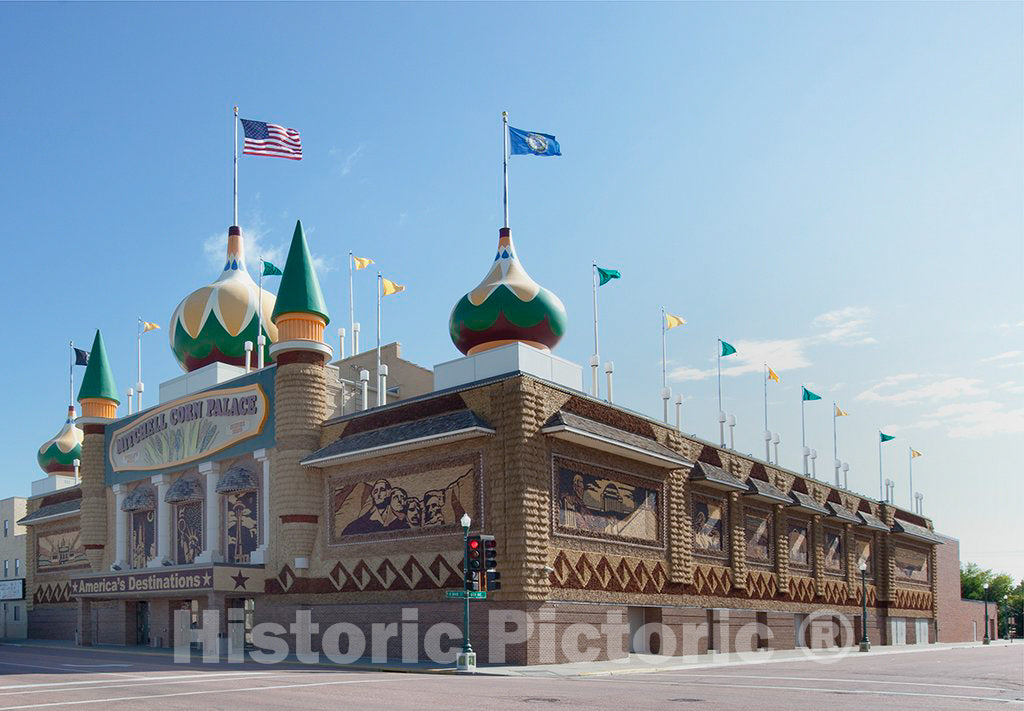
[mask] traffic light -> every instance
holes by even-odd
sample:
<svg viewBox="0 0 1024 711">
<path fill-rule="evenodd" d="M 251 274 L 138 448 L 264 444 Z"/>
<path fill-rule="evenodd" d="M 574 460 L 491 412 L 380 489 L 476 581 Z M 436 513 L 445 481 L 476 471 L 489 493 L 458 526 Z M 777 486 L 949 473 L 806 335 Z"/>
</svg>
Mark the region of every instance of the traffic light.
<svg viewBox="0 0 1024 711">
<path fill-rule="evenodd" d="M 500 590 L 501 586 L 500 579 L 500 572 L 497 571 L 497 545 L 494 536 L 486 535 L 480 536 L 483 549 L 483 568 L 485 572 L 485 589 L 489 591 L 495 591 Z"/>
<path fill-rule="evenodd" d="M 483 547 L 482 540 L 483 536 L 475 535 L 468 538 L 466 552 L 467 558 L 465 578 L 465 589 L 468 591 L 477 591 L 481 590 L 481 582 L 483 566 Z"/>
</svg>

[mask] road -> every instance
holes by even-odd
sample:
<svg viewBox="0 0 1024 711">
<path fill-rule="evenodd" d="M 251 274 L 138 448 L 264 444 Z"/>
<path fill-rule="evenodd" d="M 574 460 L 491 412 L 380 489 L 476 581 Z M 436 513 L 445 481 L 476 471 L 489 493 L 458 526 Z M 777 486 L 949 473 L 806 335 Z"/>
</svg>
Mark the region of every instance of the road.
<svg viewBox="0 0 1024 711">
<path fill-rule="evenodd" d="M 346 670 L 297 666 L 177 665 L 165 656 L 58 648 L 0 645 L 0 709 L 89 708 L 146 710 L 245 709 L 385 709 L 389 711 L 469 708 L 513 710 L 545 708 L 621 711 L 642 705 L 653 709 L 692 708 L 714 704 L 716 711 L 735 709 L 792 709 L 797 702 L 809 709 L 862 711 L 866 708 L 949 710 L 1024 707 L 1024 644 L 1008 646 L 933 649 L 916 653 L 852 655 L 827 665 L 805 660 L 651 673 L 577 677 L 529 676 L 522 677 L 466 676 Z"/>
</svg>

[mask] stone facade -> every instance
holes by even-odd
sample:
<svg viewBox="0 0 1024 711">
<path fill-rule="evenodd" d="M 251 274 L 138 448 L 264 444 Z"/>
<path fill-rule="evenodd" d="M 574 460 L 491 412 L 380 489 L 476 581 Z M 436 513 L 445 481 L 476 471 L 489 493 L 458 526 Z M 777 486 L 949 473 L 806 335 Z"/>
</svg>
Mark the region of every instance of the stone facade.
<svg viewBox="0 0 1024 711">
<path fill-rule="evenodd" d="M 473 606 L 472 636 L 481 661 L 497 661 L 486 622 L 489 615 L 531 615 L 537 633 L 501 649 L 508 663 L 565 662 L 565 649 L 556 642 L 586 623 L 609 630 L 593 653 L 609 659 L 636 651 L 674 654 L 790 648 L 804 644 L 854 645 L 860 638 L 862 588 L 856 550 L 870 543 L 872 565 L 866 577 L 871 640 L 889 644 L 895 620 L 927 619 L 933 640 L 939 576 L 949 573 L 944 558 L 927 542 L 752 497 L 747 483 L 753 477 L 782 491 L 876 516 L 890 528 L 898 521 L 930 531 L 927 519 L 684 435 L 663 424 L 531 376 L 514 374 L 348 414 L 333 406 L 337 377 L 318 352 L 282 352 L 273 371 L 275 440 L 255 461 L 270 461 L 259 500 L 261 553 L 236 575 L 250 581 L 238 591 L 214 581 L 200 591 L 73 595 L 68 583 L 89 572 L 110 574 L 124 515 L 105 472 L 103 424 L 87 424 L 82 465 L 81 513 L 33 525 L 29 543 L 66 526 L 80 526 L 86 562 L 80 567 L 47 572 L 29 565 L 33 637 L 79 638 L 82 643 L 171 644 L 172 611 L 186 605 L 193 611 L 251 605 L 251 621 L 290 623 L 301 609 L 323 626 L 347 621 L 369 634 L 374 625 L 400 621 L 403 607 L 415 611 L 421 632 L 435 622 L 461 623 L 461 606 L 445 598 L 444 591 L 462 588 L 462 535 L 456 523 L 461 512 L 472 512 L 473 531 L 495 535 L 503 588 Z M 207 478 L 205 550 L 226 553 L 209 540 L 226 532 L 213 478 Z M 930 562 L 925 573 L 897 569 L 898 548 L 921 552 Z M 429 425 L 468 412 L 477 426 L 433 433 Z M 724 483 L 693 476 L 698 461 L 722 473 Z M 416 437 L 389 439 L 401 427 L 424 428 Z M 385 642 L 388 657 L 402 656 L 400 638 Z M 30 511 L 61 503 L 51 498 L 31 502 Z M 160 491 L 195 466 L 165 476 Z M 764 523 L 760 533 L 747 530 L 748 515 Z M 366 442 L 352 447 L 330 456 L 331 446 Z M 548 426 L 560 415 L 575 426 Z M 229 566 L 215 556 L 203 565 Z M 809 615 L 813 631 L 799 625 Z M 195 569 L 171 564 L 165 571 Z M 385 487 L 391 499 L 375 499 Z"/>
</svg>

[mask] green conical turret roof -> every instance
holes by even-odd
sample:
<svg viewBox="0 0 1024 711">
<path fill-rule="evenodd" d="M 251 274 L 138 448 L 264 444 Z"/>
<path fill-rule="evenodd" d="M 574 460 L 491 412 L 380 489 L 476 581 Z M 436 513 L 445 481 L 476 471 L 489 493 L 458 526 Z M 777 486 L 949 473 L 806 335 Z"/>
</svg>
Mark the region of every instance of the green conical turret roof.
<svg viewBox="0 0 1024 711">
<path fill-rule="evenodd" d="M 309 313 L 317 315 L 329 322 L 327 309 L 315 271 L 312 264 L 312 259 L 301 223 L 297 221 L 278 292 L 272 318 L 275 324 L 280 315 L 287 313 Z"/>
<path fill-rule="evenodd" d="M 101 332 L 97 330 L 89 355 L 89 359 L 78 396 L 79 401 L 90 398 L 98 398 L 107 399 L 119 404 L 118 393 L 109 364 Z"/>
</svg>

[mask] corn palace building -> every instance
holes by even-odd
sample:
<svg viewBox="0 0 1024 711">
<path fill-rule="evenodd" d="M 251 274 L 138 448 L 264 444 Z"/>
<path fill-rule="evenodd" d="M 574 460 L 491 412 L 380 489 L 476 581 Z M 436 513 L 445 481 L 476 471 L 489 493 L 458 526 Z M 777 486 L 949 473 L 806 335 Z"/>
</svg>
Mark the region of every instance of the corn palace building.
<svg viewBox="0 0 1024 711">
<path fill-rule="evenodd" d="M 188 609 L 196 625 L 203 610 L 244 609 L 245 628 L 268 620 L 288 626 L 300 609 L 323 627 L 346 620 L 363 629 L 400 620 L 402 608 L 416 608 L 421 631 L 434 621 L 461 622 L 461 602 L 445 599 L 445 591 L 463 589 L 461 515 L 470 514 L 473 531 L 496 535 L 502 589 L 473 604 L 472 638 L 482 663 L 488 662 L 488 612 L 528 613 L 562 630 L 576 622 L 605 623 L 611 611 L 626 629 L 620 641 L 595 641 L 599 659 L 640 651 L 669 654 L 666 635 L 683 636 L 684 625 L 701 632 L 692 652 L 793 648 L 809 642 L 799 629 L 809 615 L 828 627 L 828 644 L 853 646 L 861 638 L 861 562 L 866 563 L 868 635 L 873 644 L 928 643 L 938 639 L 937 577 L 959 573 L 936 568 L 938 538 L 929 519 L 678 432 L 675 428 L 583 393 L 581 366 L 551 354 L 567 325 L 560 299 L 526 275 L 506 227 L 501 229 L 496 257 L 484 280 L 454 306 L 449 334 L 463 356 L 428 370 L 402 359 L 396 345 L 384 349 L 386 405 L 367 407 L 375 397 L 373 350 L 334 360 L 323 335 L 329 319 L 301 226 L 297 225 L 277 296 L 260 291 L 246 271 L 242 233 L 231 227 L 223 275 L 183 299 L 168 327 L 172 351 L 186 373 L 161 385 L 159 404 L 129 416 L 118 416 L 118 393 L 98 331 L 78 397 L 82 413 L 40 449 L 40 463 L 52 481 L 28 501 L 30 636 L 77 640 L 79 644 L 172 645 L 174 611 Z M 505 661 L 521 664 L 564 661 L 552 635 L 530 635 L 507 648 Z M 245 347 L 265 336 L 264 368 Z M 664 625 L 665 634 L 629 635 L 651 621 Z M 760 633 L 742 638 L 735 632 L 747 622 L 760 622 Z M 388 656 L 400 657 L 398 637 L 389 640 Z M 71 469 L 80 459 L 80 482 Z"/>
</svg>

